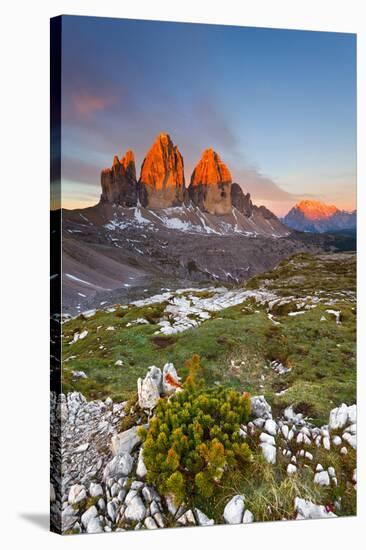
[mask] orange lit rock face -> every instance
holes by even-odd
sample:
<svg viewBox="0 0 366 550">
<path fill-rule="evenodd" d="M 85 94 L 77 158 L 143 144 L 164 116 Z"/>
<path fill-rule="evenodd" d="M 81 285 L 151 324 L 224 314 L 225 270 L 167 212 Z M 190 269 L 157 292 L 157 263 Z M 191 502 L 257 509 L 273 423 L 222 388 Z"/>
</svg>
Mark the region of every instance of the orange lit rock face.
<svg viewBox="0 0 366 550">
<path fill-rule="evenodd" d="M 184 201 L 185 193 L 184 165 L 182 156 L 179 151 L 178 147 L 174 145 L 168 134 L 160 134 L 155 141 L 145 158 L 142 165 L 139 184 L 140 192 L 140 199 L 143 206 L 148 206 L 152 208 L 164 208 L 181 205 Z"/>
<path fill-rule="evenodd" d="M 337 212 L 337 208 L 332 205 L 327 205 L 323 203 L 317 201 L 309 200 L 305 200 L 298 203 L 295 207 L 296 208 L 301 211 L 308 220 L 319 220 L 328 218 Z"/>
<path fill-rule="evenodd" d="M 101 174 L 101 182 L 102 190 L 101 201 L 117 204 L 128 207 L 135 206 L 137 203 L 137 190 L 136 171 L 133 151 L 127 151 L 124 157 L 119 160 L 118 156 L 114 156 L 112 167 L 104 169 Z"/>
<path fill-rule="evenodd" d="M 227 167 L 221 160 L 220 156 L 211 148 L 205 150 L 199 162 L 196 166 L 191 177 L 191 185 L 193 186 L 203 184 L 207 185 L 221 183 L 231 183 L 232 181 L 231 173 Z"/>
<path fill-rule="evenodd" d="M 231 199 L 231 185 L 232 180 L 230 172 L 217 153 L 211 149 L 206 149 L 192 174 L 189 189 L 189 196 L 193 203 L 201 209 L 215 215 L 224 215 L 230 212 L 232 204 Z"/>
</svg>

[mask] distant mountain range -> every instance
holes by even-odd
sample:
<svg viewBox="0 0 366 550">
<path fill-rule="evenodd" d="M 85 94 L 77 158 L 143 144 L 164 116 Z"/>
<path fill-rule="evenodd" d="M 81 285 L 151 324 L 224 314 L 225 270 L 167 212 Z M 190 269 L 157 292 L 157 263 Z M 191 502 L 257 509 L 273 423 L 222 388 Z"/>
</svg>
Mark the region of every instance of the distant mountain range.
<svg viewBox="0 0 366 550">
<path fill-rule="evenodd" d="M 305 200 L 296 204 L 281 221 L 290 228 L 299 231 L 314 233 L 337 232 L 345 230 L 356 230 L 357 218 L 356 210 L 350 212 L 338 209 L 335 205 L 327 205 L 321 202 L 312 200 Z"/>
</svg>

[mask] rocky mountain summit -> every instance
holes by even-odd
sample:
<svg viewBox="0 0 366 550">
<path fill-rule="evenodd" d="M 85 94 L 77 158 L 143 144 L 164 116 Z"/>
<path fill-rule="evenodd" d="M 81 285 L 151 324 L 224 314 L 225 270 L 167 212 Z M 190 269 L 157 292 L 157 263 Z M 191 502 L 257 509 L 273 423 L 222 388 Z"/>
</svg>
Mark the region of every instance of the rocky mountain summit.
<svg viewBox="0 0 366 550">
<path fill-rule="evenodd" d="M 204 151 L 200 160 L 193 172 L 191 178 L 191 182 L 188 191 L 192 202 L 202 210 L 215 215 L 219 215 L 228 214 L 232 209 L 231 190 L 232 178 L 229 170 L 221 160 L 218 154 L 211 148 Z"/>
<path fill-rule="evenodd" d="M 54 464 L 51 488 L 51 520 L 54 528 L 64 533 L 94 533 L 135 529 L 155 529 L 174 526 L 212 525 L 216 523 L 238 524 L 269 519 L 300 519 L 331 518 L 341 514 L 347 498 L 355 498 L 356 480 L 355 458 L 356 442 L 356 406 L 342 405 L 331 410 L 328 424 L 321 427 L 314 426 L 302 413 L 295 413 L 291 406 L 274 418 L 271 407 L 262 395 L 251 397 L 251 419 L 239 429 L 241 437 L 250 447 L 255 461 L 267 468 L 267 480 L 261 480 L 262 487 L 271 482 L 278 502 L 265 499 L 265 518 L 260 499 L 249 484 L 242 486 L 243 492 L 239 494 L 228 493 L 213 518 L 195 505 L 176 504 L 171 497 L 158 494 L 157 489 L 146 481 L 147 472 L 138 427 L 149 424 L 154 416 L 154 409 L 160 399 L 171 399 L 182 387 L 173 364 L 166 364 L 162 370 L 154 366 L 150 367 L 145 377 L 138 380 L 138 399 L 134 402 L 114 403 L 109 397 L 104 401 L 88 401 L 78 392 L 58 395 L 51 393 L 51 425 L 56 426 L 62 421 L 61 446 L 57 437 L 51 438 L 51 448 Z M 62 483 L 57 473 L 63 471 Z M 281 497 L 282 486 L 287 490 Z M 292 490 L 287 483 L 292 479 Z"/>
<path fill-rule="evenodd" d="M 142 206 L 148 206 L 151 208 L 165 208 L 183 205 L 186 196 L 183 158 L 177 146 L 174 145 L 169 135 L 163 133 L 158 135 L 154 143 L 143 161 L 139 183 L 139 196 Z"/>
<path fill-rule="evenodd" d="M 250 194 L 244 194 L 240 185 L 232 182 L 231 172 L 221 159 L 218 153 L 211 148 L 205 150 L 192 173 L 189 187 L 185 186 L 184 163 L 183 158 L 177 146 L 173 142 L 168 134 L 162 132 L 157 137 L 142 163 L 140 177 L 137 182 L 134 156 L 132 151 L 128 151 L 120 161 L 116 155 L 111 168 L 104 169 L 101 174 L 102 195 L 101 202 L 127 207 L 140 206 L 154 210 L 168 209 L 174 207 L 196 207 L 202 212 L 217 216 L 233 215 L 234 211 L 251 220 L 252 226 L 260 225 L 262 220 L 275 220 L 278 231 L 281 225 L 276 216 L 263 206 L 259 207 L 254 206 L 250 199 Z M 226 222 L 235 226 L 235 220 Z M 254 212 L 257 219 L 252 219 Z"/>
<path fill-rule="evenodd" d="M 289 227 L 296 230 L 301 231 L 318 233 L 338 231 L 351 229 L 356 230 L 357 220 L 356 210 L 349 212 L 339 209 L 333 205 L 327 205 L 321 202 L 312 200 L 303 200 L 295 205 L 287 214 L 282 221 Z"/>
</svg>

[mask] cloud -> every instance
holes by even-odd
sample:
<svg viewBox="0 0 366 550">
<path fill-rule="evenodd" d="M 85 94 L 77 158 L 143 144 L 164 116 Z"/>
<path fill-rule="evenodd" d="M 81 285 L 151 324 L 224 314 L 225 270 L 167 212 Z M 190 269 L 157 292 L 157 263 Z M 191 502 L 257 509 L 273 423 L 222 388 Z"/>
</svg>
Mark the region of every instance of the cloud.
<svg viewBox="0 0 366 550">
<path fill-rule="evenodd" d="M 91 117 L 94 113 L 98 111 L 102 111 L 110 107 L 116 101 L 112 96 L 106 97 L 95 95 L 85 90 L 79 90 L 73 93 L 71 97 L 72 106 L 74 114 L 78 115 L 81 119 L 87 119 Z"/>
</svg>

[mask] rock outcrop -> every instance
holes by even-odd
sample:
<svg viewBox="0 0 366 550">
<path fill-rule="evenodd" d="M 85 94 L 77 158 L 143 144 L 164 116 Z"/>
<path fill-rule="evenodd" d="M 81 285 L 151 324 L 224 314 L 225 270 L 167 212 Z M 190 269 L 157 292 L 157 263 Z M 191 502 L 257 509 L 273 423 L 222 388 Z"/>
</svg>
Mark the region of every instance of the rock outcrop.
<svg viewBox="0 0 366 550">
<path fill-rule="evenodd" d="M 154 143 L 143 161 L 139 183 L 139 196 L 142 206 L 146 206 L 159 209 L 182 205 L 184 201 L 186 191 L 185 187 L 184 168 L 183 158 L 177 146 L 173 144 L 169 134 L 161 133 L 157 137 Z"/>
<path fill-rule="evenodd" d="M 232 176 L 226 165 L 222 162 L 220 156 L 211 148 L 205 150 L 199 162 L 196 166 L 192 174 L 189 189 L 189 197 L 195 206 L 206 212 L 217 215 L 224 215 L 230 213 L 232 204 L 231 195 Z"/>
<path fill-rule="evenodd" d="M 234 182 L 231 187 L 231 198 L 232 206 L 241 212 L 247 217 L 251 216 L 253 209 L 253 205 L 250 197 L 250 193 L 244 194 L 244 193 L 240 185 Z"/>
<path fill-rule="evenodd" d="M 101 202 L 108 202 L 127 207 L 135 206 L 137 203 L 137 185 L 134 153 L 130 150 L 126 152 L 124 157 L 119 160 L 118 156 L 114 156 L 112 167 L 104 169 L 101 174 L 101 183 L 102 189 Z"/>
</svg>

